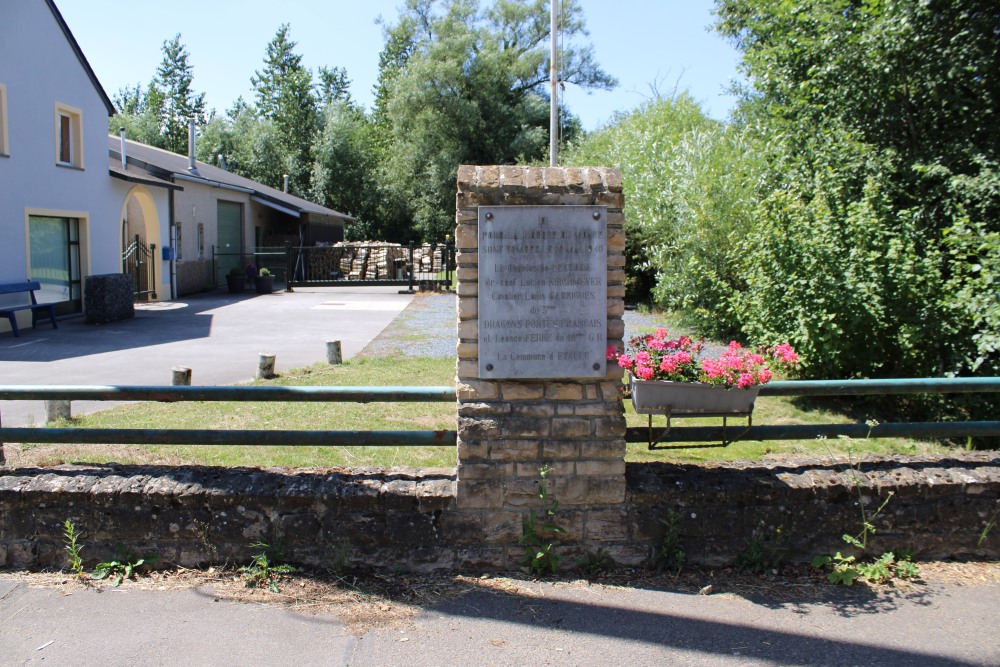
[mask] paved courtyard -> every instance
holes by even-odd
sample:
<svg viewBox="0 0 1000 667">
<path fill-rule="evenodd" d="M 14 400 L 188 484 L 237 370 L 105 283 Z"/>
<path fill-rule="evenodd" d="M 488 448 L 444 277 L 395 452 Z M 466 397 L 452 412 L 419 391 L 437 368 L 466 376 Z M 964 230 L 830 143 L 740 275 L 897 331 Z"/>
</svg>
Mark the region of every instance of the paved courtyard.
<svg viewBox="0 0 1000 667">
<path fill-rule="evenodd" d="M 315 287 L 265 295 L 212 292 L 138 307 L 135 318 L 105 325 L 86 324 L 82 317 L 60 322 L 57 331 L 44 323 L 35 328 L 26 328 L 18 339 L 9 334 L 0 334 L 0 385 L 170 385 L 174 366 L 192 367 L 192 385 L 226 385 L 248 380 L 254 376 L 260 352 L 275 353 L 278 372 L 326 361 L 326 341 L 341 340 L 344 358 L 356 355 L 413 300 L 412 295 L 398 293 L 398 287 Z M 44 405 L 39 401 L 0 401 L 0 417 L 6 427 L 41 423 L 45 420 Z M 108 403 L 74 402 L 74 414 L 92 411 Z"/>
</svg>

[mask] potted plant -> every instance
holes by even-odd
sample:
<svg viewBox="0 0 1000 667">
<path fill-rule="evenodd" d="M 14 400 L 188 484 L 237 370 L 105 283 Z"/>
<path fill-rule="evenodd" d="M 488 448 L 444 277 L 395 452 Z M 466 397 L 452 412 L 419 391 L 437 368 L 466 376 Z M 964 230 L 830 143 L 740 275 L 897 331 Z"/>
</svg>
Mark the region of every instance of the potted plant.
<svg viewBox="0 0 1000 667">
<path fill-rule="evenodd" d="M 702 357 L 706 346 L 686 336 L 670 340 L 666 329 L 660 328 L 655 333 L 636 336 L 629 341 L 629 348 L 625 353 L 609 347 L 607 357 L 629 372 L 632 401 L 637 414 L 666 414 L 674 416 L 705 416 L 750 415 L 761 386 L 770 381 L 776 373 L 795 367 L 800 359 L 790 345 L 783 344 L 768 348 L 746 348 L 734 340 L 716 357 Z"/>
<path fill-rule="evenodd" d="M 243 271 L 237 267 L 233 267 L 226 276 L 227 286 L 229 293 L 238 293 L 243 292 L 246 284 L 246 277 Z"/>
<path fill-rule="evenodd" d="M 273 291 L 273 287 L 274 277 L 267 268 L 261 268 L 254 279 L 256 292 L 259 294 L 271 294 Z"/>
</svg>

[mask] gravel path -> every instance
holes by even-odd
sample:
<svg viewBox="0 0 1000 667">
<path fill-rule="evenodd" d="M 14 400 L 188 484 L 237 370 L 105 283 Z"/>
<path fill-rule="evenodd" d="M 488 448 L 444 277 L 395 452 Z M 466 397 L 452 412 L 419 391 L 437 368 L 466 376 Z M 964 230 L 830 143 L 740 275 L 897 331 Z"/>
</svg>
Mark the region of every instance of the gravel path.
<svg viewBox="0 0 1000 667">
<path fill-rule="evenodd" d="M 390 356 L 395 355 L 437 358 L 455 357 L 457 336 L 456 317 L 456 295 L 426 293 L 417 295 L 406 309 L 402 312 L 373 340 L 360 352 L 360 356 Z M 662 325 L 662 318 L 654 313 L 642 313 L 629 309 L 623 316 L 626 340 L 640 330 Z"/>
</svg>

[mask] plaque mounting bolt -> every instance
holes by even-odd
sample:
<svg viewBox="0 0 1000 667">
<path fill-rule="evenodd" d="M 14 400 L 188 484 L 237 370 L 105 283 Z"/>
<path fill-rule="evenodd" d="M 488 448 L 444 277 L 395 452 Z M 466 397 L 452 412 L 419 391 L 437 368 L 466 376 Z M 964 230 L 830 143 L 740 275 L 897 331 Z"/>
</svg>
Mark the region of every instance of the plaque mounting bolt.
<svg viewBox="0 0 1000 667">
<path fill-rule="evenodd" d="M 485 219 L 488 221 L 494 220 L 493 219 L 494 216 L 492 212 L 487 212 L 485 215 Z"/>
<path fill-rule="evenodd" d="M 485 369 L 488 371 L 493 371 L 494 368 L 492 364 L 486 364 Z"/>
<path fill-rule="evenodd" d="M 600 369 L 600 364 L 598 363 L 594 363 L 593 366 L 593 370 L 595 371 L 599 371 Z"/>
<path fill-rule="evenodd" d="M 600 212 L 598 211 L 594 211 L 592 214 L 593 219 L 596 220 L 600 219 Z"/>
</svg>

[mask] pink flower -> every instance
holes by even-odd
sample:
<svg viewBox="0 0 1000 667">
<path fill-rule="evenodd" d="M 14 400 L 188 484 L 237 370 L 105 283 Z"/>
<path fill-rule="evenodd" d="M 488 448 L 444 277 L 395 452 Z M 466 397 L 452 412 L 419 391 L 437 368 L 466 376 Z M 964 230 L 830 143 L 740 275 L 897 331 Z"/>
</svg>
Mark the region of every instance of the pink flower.
<svg viewBox="0 0 1000 667">
<path fill-rule="evenodd" d="M 668 332 L 666 329 L 661 327 L 662 328 L 657 328 L 654 335 L 656 340 L 663 340 L 667 338 Z"/>
<path fill-rule="evenodd" d="M 635 360 L 636 364 L 641 365 L 648 365 L 651 360 L 651 356 L 648 352 L 644 351 L 638 351 L 635 356 Z"/>
<path fill-rule="evenodd" d="M 639 366 L 635 369 L 635 375 L 643 380 L 651 380 L 654 375 L 654 368 L 647 366 L 643 365 Z"/>
<path fill-rule="evenodd" d="M 634 367 L 634 361 L 629 355 L 625 354 L 620 354 L 617 358 L 618 365 L 623 368 L 630 370 Z"/>
<path fill-rule="evenodd" d="M 740 374 L 736 385 L 740 388 L 746 388 L 751 386 L 755 384 L 755 379 L 753 375 L 745 372 Z"/>
<path fill-rule="evenodd" d="M 676 360 L 678 364 L 687 364 L 692 362 L 692 356 L 687 352 L 682 350 L 675 353 L 673 356 Z"/>
<path fill-rule="evenodd" d="M 660 370 L 666 373 L 673 373 L 677 370 L 678 366 L 676 358 L 673 356 L 668 356 L 663 358 L 660 364 Z"/>
<path fill-rule="evenodd" d="M 772 374 L 770 370 L 766 368 L 762 368 L 758 373 L 757 377 L 759 384 L 765 384 L 769 382 L 772 378 Z"/>
<path fill-rule="evenodd" d="M 606 350 L 606 359 L 609 361 L 617 360 L 619 354 L 615 347 L 609 346 Z"/>
<path fill-rule="evenodd" d="M 667 342 L 659 339 L 654 339 L 648 342 L 649 348 L 658 351 L 664 351 L 667 347 Z"/>
</svg>

